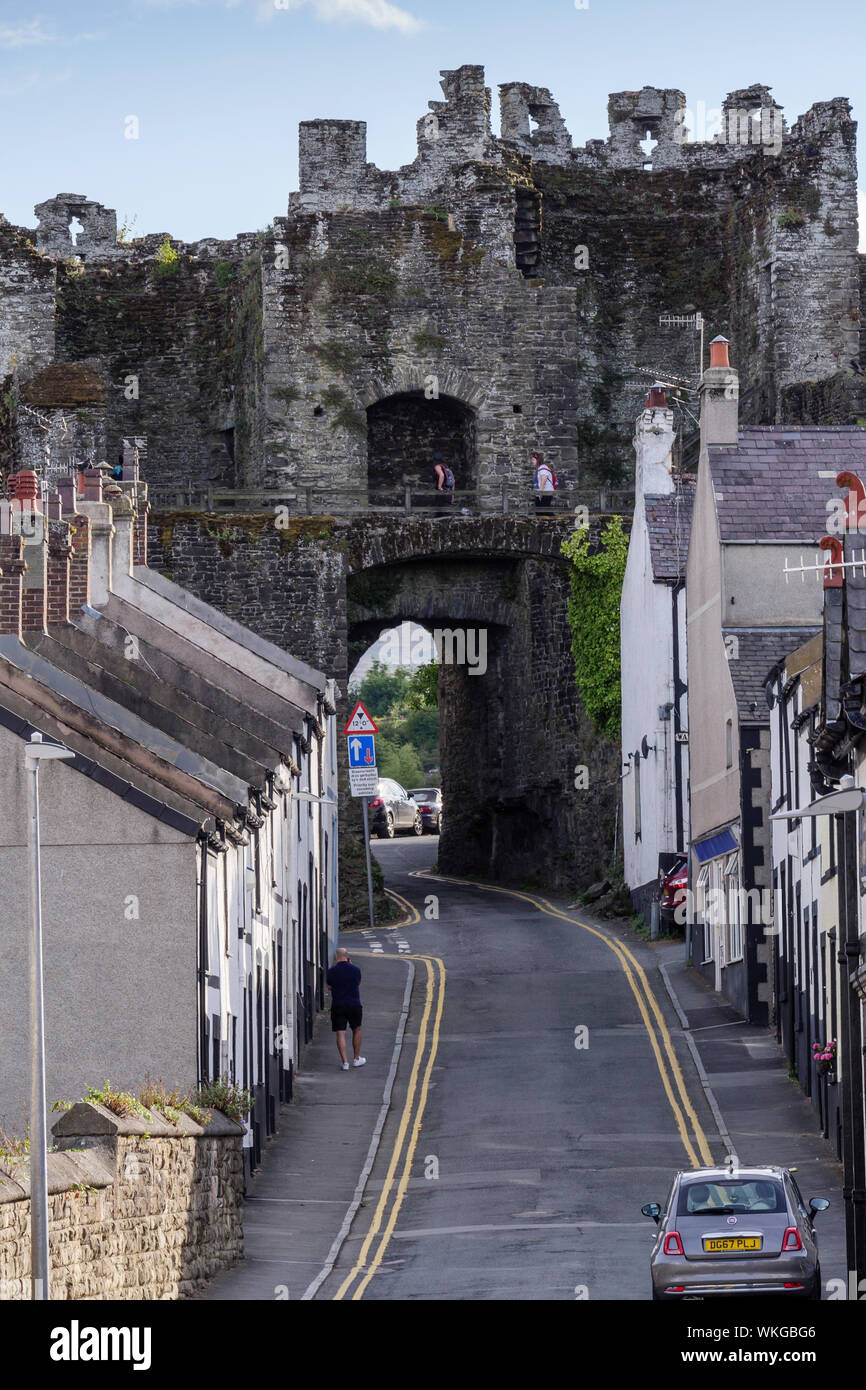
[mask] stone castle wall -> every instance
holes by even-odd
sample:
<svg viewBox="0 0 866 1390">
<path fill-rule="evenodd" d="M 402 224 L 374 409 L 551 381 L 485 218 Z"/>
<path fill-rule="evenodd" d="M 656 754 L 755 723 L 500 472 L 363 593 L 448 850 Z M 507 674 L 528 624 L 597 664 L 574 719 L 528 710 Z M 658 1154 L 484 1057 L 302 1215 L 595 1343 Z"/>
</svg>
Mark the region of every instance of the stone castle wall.
<svg viewBox="0 0 866 1390">
<path fill-rule="evenodd" d="M 155 1112 L 149 1119 L 117 1116 L 102 1106 L 82 1103 L 72 1107 L 53 1127 L 57 1151 L 48 1154 L 50 1289 L 53 1300 L 109 1299 L 124 1300 L 176 1299 L 191 1294 L 216 1273 L 235 1264 L 243 1255 L 243 1189 L 242 1128 L 216 1111 L 204 1128 L 182 1115 L 176 1129 Z M 17 1166 L 7 1160 L 0 1167 L 0 1301 L 30 1299 L 30 1205 L 27 1161 Z"/>
<path fill-rule="evenodd" d="M 440 687 L 441 767 L 449 808 L 438 855 L 441 869 L 515 882 L 534 879 L 565 888 L 585 886 L 606 869 L 612 850 L 619 752 L 592 728 L 576 691 L 567 612 L 569 572 L 559 547 L 574 525 L 569 517 L 350 518 L 297 518 L 289 530 L 277 530 L 274 516 L 214 517 L 191 513 L 163 513 L 151 518 L 148 563 L 268 638 L 335 677 L 340 693 L 339 717 L 348 718 L 347 677 L 359 656 L 382 630 L 410 617 L 432 629 L 483 632 L 487 670 L 470 675 L 469 665 L 443 664 Z M 350 832 L 359 821 L 358 801 L 348 797 L 345 768 L 341 777 L 341 825 Z M 589 787 L 574 787 L 575 766 L 588 767 Z M 341 834 L 341 855 L 352 836 Z"/>
<path fill-rule="evenodd" d="M 673 88 L 612 94 L 609 138 L 575 148 L 548 89 L 510 82 L 500 88 L 501 136 L 491 133 L 491 95 L 479 66 L 442 73 L 443 98 L 418 120 L 418 157 L 398 171 L 381 171 L 367 161 L 364 121 L 307 121 L 300 128 L 300 187 L 270 228 L 228 241 L 172 242 L 167 264 L 163 232 L 118 244 L 113 213 L 80 195 L 62 194 L 39 205 L 36 229 L 0 227 L 0 378 L 36 373 L 56 355 L 64 361 L 99 358 L 105 383 L 105 449 L 111 458 L 123 437 L 147 436 L 149 482 L 336 489 L 350 508 L 366 506 L 368 412 L 409 392 L 411 409 L 421 408 L 431 386 L 472 414 L 471 460 L 444 435 L 483 510 L 497 510 L 504 498 L 527 510 L 528 454 L 535 447 L 549 454 L 563 480 L 621 479 L 630 472 L 632 422 L 648 373 L 696 378 L 698 337 L 686 327 L 660 325 L 660 315 L 703 312 L 707 338 L 724 332 L 740 372 L 744 420 L 793 419 L 810 404 L 809 384 L 833 381 L 834 419 L 852 418 L 860 332 L 854 124 L 845 99 L 818 103 L 789 128 L 765 86 L 729 94 L 719 138 L 685 142 L 685 97 Z M 372 441 L 374 475 L 397 486 L 404 472 L 426 476 L 437 440 L 422 435 L 415 453 L 398 448 L 379 419 Z M 67 227 L 74 214 L 85 228 L 73 246 Z"/>
</svg>

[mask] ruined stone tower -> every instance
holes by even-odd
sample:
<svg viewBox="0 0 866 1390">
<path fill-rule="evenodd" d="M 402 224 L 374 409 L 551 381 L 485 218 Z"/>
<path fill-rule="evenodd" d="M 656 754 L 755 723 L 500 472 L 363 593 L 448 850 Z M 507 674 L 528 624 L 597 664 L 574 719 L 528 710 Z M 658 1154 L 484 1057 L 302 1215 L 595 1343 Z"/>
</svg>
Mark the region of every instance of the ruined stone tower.
<svg viewBox="0 0 866 1390">
<path fill-rule="evenodd" d="M 441 867 L 573 885 L 604 871 L 610 850 L 620 757 L 590 726 L 574 686 L 567 618 L 568 574 L 559 549 L 568 517 L 534 518 L 529 453 L 540 448 L 574 496 L 594 503 L 599 485 L 631 481 L 631 428 L 649 376 L 698 384 L 698 335 L 682 322 L 702 314 L 706 338 L 725 334 L 740 369 L 742 421 L 848 421 L 862 415 L 854 128 L 845 99 L 819 103 L 789 128 L 766 86 L 736 90 L 725 100 L 713 139 L 690 140 L 683 92 L 650 88 L 610 96 L 610 137 L 575 148 L 550 91 L 515 81 L 500 87 L 500 135 L 491 130 L 491 95 L 479 66 L 442 73 L 442 95 L 417 122 L 417 158 L 390 173 L 367 162 L 364 121 L 311 120 L 300 125 L 300 186 L 268 230 L 184 245 L 163 232 L 119 243 L 113 212 L 79 194 L 62 194 L 39 205 L 35 230 L 0 222 L 0 445 L 4 466 L 62 473 L 85 455 L 115 461 L 125 440 L 136 444 L 155 505 L 151 556 L 179 581 L 345 684 L 354 654 L 384 627 L 402 618 L 490 632 L 490 664 L 484 678 L 442 669 L 439 705 L 452 737 L 441 758 L 450 809 L 440 851 Z M 403 513 L 404 496 L 428 484 L 437 452 L 451 464 L 470 515 L 424 520 Z M 207 516 L 213 488 L 270 494 L 237 498 L 233 516 Z M 278 498 L 293 519 L 289 530 L 275 531 L 273 507 Z M 590 794 L 574 785 L 577 764 L 590 769 Z"/>
<path fill-rule="evenodd" d="M 650 88 L 610 96 L 610 137 L 576 149 L 549 91 L 522 83 L 502 84 L 500 136 L 491 133 L 491 95 L 479 66 L 442 73 L 442 96 L 417 123 L 418 157 L 395 172 L 367 163 L 364 121 L 305 120 L 300 126 L 300 186 L 268 231 L 184 245 L 161 233 L 119 244 L 113 212 L 81 195 L 63 194 L 38 205 L 36 230 L 0 226 L 0 373 L 20 386 L 49 363 L 83 361 L 103 379 L 102 400 L 76 401 L 68 376 L 55 379 L 56 407 L 86 414 L 84 437 L 65 435 L 67 447 L 117 450 L 123 437 L 147 437 L 151 484 L 199 483 L 339 492 L 354 509 L 426 466 L 437 443 L 452 454 L 460 480 L 484 511 L 526 506 L 527 452 L 541 447 L 570 484 L 625 478 L 635 400 L 648 371 L 697 378 L 697 337 L 659 318 L 702 312 L 709 337 L 720 331 L 732 341 L 743 385 L 744 420 L 850 419 L 858 412 L 860 267 L 856 247 L 855 127 L 844 98 L 816 104 L 789 129 L 766 87 L 756 86 L 729 95 L 712 140 L 689 141 L 683 92 Z M 19 421 L 18 449 L 29 451 L 27 425 Z M 73 217 L 82 225 L 75 245 L 68 230 Z"/>
</svg>

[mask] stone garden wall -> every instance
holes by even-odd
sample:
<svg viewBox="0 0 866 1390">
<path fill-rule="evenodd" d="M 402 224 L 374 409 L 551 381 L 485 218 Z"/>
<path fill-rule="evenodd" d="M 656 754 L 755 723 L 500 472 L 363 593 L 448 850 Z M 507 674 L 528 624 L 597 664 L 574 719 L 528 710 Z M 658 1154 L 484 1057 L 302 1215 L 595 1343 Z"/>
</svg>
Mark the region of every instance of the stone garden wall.
<svg viewBox="0 0 866 1390">
<path fill-rule="evenodd" d="M 243 1257 L 242 1176 L 242 1127 L 216 1111 L 204 1127 L 181 1115 L 176 1129 L 154 1112 L 150 1118 L 119 1117 L 101 1105 L 78 1103 L 53 1126 L 56 1150 L 48 1155 L 50 1277 L 53 1300 L 111 1299 L 122 1300 L 178 1299 L 189 1295 L 215 1274 Z M 6 1163 L 0 1167 L 0 1301 L 30 1299 L 30 1228 L 29 1163 Z"/>
</svg>

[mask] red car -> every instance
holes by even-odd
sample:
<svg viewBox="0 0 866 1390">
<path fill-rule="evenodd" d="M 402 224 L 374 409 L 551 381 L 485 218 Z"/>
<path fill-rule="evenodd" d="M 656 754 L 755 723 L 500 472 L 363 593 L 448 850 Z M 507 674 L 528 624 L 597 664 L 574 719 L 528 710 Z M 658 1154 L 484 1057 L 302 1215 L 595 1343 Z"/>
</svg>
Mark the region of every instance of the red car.
<svg viewBox="0 0 866 1390">
<path fill-rule="evenodd" d="M 659 915 L 662 928 L 668 932 L 675 928 L 683 929 L 685 922 L 684 910 L 687 902 L 688 878 L 688 860 L 683 858 L 665 873 L 660 874 L 660 892 Z M 679 920 L 675 915 L 678 908 L 684 909 L 679 912 Z"/>
</svg>

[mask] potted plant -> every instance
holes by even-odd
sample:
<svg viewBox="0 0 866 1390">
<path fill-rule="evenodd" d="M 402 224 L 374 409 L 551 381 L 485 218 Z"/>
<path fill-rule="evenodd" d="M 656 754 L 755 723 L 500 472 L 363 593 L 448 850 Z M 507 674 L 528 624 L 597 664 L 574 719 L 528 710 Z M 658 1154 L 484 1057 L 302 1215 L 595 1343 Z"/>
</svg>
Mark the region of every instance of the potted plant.
<svg viewBox="0 0 866 1390">
<path fill-rule="evenodd" d="M 835 1075 L 837 1052 L 837 1042 L 835 1038 L 823 1044 L 813 1043 L 812 1047 L 813 1059 L 816 1064 L 818 1076 L 826 1076 L 831 1083 L 835 1082 Z"/>
</svg>

